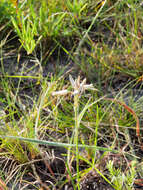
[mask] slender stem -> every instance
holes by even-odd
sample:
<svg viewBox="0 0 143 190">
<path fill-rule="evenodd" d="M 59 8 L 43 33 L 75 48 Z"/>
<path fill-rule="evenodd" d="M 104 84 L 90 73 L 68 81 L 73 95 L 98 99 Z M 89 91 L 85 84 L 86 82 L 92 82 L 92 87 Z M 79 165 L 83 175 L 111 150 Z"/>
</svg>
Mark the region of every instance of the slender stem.
<svg viewBox="0 0 143 190">
<path fill-rule="evenodd" d="M 79 156 L 78 141 L 79 127 L 78 114 L 79 116 L 79 94 L 76 94 L 74 97 L 74 105 L 75 119 L 75 133 L 74 142 L 76 145 L 76 163 L 77 177 L 77 186 L 78 190 L 80 190 L 79 179 Z"/>
</svg>

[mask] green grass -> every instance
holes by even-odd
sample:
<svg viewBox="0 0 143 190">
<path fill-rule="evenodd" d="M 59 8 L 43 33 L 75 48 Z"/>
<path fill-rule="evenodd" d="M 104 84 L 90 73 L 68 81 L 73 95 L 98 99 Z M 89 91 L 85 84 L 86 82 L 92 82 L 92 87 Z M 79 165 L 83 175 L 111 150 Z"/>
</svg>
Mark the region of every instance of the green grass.
<svg viewBox="0 0 143 190">
<path fill-rule="evenodd" d="M 94 182 L 98 179 L 99 186 L 104 182 L 116 189 L 135 189 L 135 184 L 139 184 L 143 177 L 142 143 L 142 114 L 143 110 L 142 101 L 142 79 L 143 72 L 142 55 L 142 14 L 143 8 L 139 2 L 131 0 L 104 1 L 86 0 L 53 0 L 45 1 L 21 0 L 17 3 L 13 0 L 1 0 L 0 7 L 0 65 L 0 163 L 0 187 L 8 190 L 10 185 L 14 189 L 25 189 L 31 186 L 35 189 L 54 189 L 65 189 L 71 186 L 75 189 L 82 190 L 90 184 L 85 179 Z M 61 172 L 60 165 L 64 165 Z M 140 95 L 136 97 L 139 91 Z"/>
</svg>

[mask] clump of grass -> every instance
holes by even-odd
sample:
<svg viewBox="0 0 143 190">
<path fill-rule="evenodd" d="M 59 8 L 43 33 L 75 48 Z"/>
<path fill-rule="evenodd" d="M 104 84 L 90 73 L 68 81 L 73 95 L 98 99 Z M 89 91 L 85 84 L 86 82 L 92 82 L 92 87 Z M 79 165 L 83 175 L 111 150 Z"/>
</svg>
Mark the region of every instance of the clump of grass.
<svg viewBox="0 0 143 190">
<path fill-rule="evenodd" d="M 111 178 L 111 182 L 114 184 L 114 188 L 119 190 L 123 189 L 127 190 L 126 189 L 130 190 L 133 189 L 133 186 L 136 175 L 135 166 L 135 162 L 133 162 L 131 163 L 131 167 L 128 169 L 130 170 L 125 173 L 127 174 L 122 173 L 120 169 L 118 168 L 117 170 L 113 165 L 113 161 L 109 161 L 109 164 L 108 162 L 107 167 L 110 173 L 109 177 Z"/>
<path fill-rule="evenodd" d="M 117 2 L 103 11 L 101 13 L 95 23 L 96 27 L 95 28 L 95 32 L 90 30 L 88 39 L 79 52 L 81 57 L 81 62 L 79 66 L 85 74 L 90 79 L 101 81 L 107 80 L 104 78 L 110 78 L 114 72 L 118 72 L 123 74 L 126 76 L 130 76 L 134 78 L 137 78 L 142 75 L 142 63 L 141 59 L 142 55 L 141 41 L 141 31 L 140 26 L 142 22 L 141 19 L 141 15 L 142 9 L 138 3 L 134 2 L 127 2 L 123 1 L 121 2 L 117 1 Z M 97 75 L 93 77 L 92 73 L 96 70 L 98 70 Z M 116 14 L 113 13 L 116 12 Z"/>
<path fill-rule="evenodd" d="M 77 23 L 76 20 L 78 21 L 79 17 L 81 17 L 83 12 L 86 7 L 87 4 L 85 0 L 80 1 L 80 4 L 77 0 L 73 3 L 69 1 L 62 2 L 58 0 L 56 1 L 47 1 L 49 2 L 43 1 L 40 5 L 36 0 L 35 2 L 29 1 L 27 3 L 23 2 L 16 3 L 15 1 L 11 2 L 11 7 L 15 7 L 15 14 L 12 18 L 12 22 L 15 29 L 20 40 L 22 46 L 24 47 L 28 54 L 31 54 L 37 45 L 38 44 L 37 39 L 38 38 L 39 40 L 46 37 L 55 38 L 61 36 L 71 36 L 71 35 L 74 31 L 73 27 L 78 28 L 76 27 Z"/>
<path fill-rule="evenodd" d="M 3 127 L 0 130 L 2 155 L 16 161 L 17 163 L 30 166 L 25 173 L 30 170 L 38 182 L 37 188 L 43 187 L 48 189 L 54 186 L 58 189 L 72 185 L 74 189 L 80 189 L 82 185 L 80 184 L 89 185 L 82 179 L 87 177 L 92 180 L 97 176 L 111 186 L 117 189 L 129 189 L 133 188 L 133 183 L 137 177 L 137 172 L 142 177 L 142 171 L 136 169 L 134 163 L 127 172 L 114 167 L 112 160 L 117 159 L 117 156 L 121 157 L 119 165 L 124 168 L 129 161 L 140 160 L 137 151 L 141 146 L 136 136 L 140 136 L 139 116 L 142 117 L 142 110 L 134 100 L 130 101 L 128 106 L 124 99 L 124 94 L 123 88 L 114 98 L 113 94 L 108 94 L 113 98 L 105 98 L 105 87 L 112 89 L 112 84 L 118 85 L 118 77 L 127 76 L 132 80 L 133 78 L 138 79 L 137 83 L 142 82 L 142 52 L 141 47 L 142 43 L 141 36 L 141 16 L 142 9 L 136 1 L 102 1 L 101 5 L 99 1 L 73 0 L 75 1 L 43 0 L 42 2 L 29 0 L 31 1 L 19 1 L 18 5 L 15 1 L 2 1 L 1 5 L 6 11 L 1 14 L 8 12 L 7 19 L 11 23 L 11 27 L 17 34 L 22 47 L 30 54 L 36 55 L 36 47 L 40 46 L 40 51 L 47 47 L 42 47 L 44 40 L 47 44 L 49 41 L 56 42 L 56 47 L 63 49 L 69 59 L 78 65 L 81 75 L 86 77 L 89 82 L 93 81 L 98 90 L 96 92 L 92 85 L 87 85 L 85 80 L 80 81 L 80 77 L 74 80 L 70 75 L 70 83 L 65 76 L 44 78 L 42 75 L 43 70 L 35 77 L 31 76 L 11 76 L 6 73 L 4 67 L 2 51 L 9 36 L 8 34 L 1 45 L 1 68 L 2 73 L 1 78 L 0 101 L 2 105 L 1 119 Z M 30 91 L 37 95 L 33 97 L 24 94 L 24 104 L 20 95 L 20 85 L 24 77 L 29 80 L 33 78 L 38 81 L 32 86 L 23 84 Z M 57 157 L 64 163 L 65 169 L 63 173 L 54 172 L 56 169 L 51 166 Z M 41 57 L 47 57 L 47 54 L 52 55 L 55 50 L 51 48 L 51 53 L 46 48 L 46 52 L 38 52 Z M 39 175 L 41 171 L 39 168 L 42 164 L 46 170 L 46 175 Z M 66 50 L 66 42 L 70 43 L 73 39 L 74 43 L 68 48 L 72 50 Z M 15 86 L 10 78 L 19 80 L 17 87 Z M 63 155 L 58 148 L 58 155 L 54 147 L 62 147 Z M 5 21 L 2 17 L 0 21 L 2 26 Z M 36 159 L 40 157 L 41 162 L 36 163 Z M 61 38 L 64 38 L 64 43 L 61 45 Z M 39 66 L 42 67 L 42 63 L 38 61 Z M 34 87 L 39 85 L 39 91 Z M 32 99 L 32 105 L 27 104 Z M 43 183 L 42 181 L 51 181 L 48 183 Z M 126 84 L 124 89 L 130 86 Z M 6 2 L 9 6 L 6 9 Z M 122 181 L 121 185 L 118 181 Z"/>
</svg>

